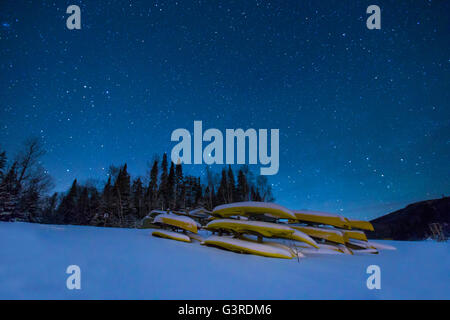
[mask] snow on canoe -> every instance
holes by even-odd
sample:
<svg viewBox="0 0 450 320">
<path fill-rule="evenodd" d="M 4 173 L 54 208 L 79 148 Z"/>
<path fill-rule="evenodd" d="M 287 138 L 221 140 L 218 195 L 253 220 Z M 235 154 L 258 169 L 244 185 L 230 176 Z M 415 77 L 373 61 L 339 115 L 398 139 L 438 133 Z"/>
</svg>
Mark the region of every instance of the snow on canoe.
<svg viewBox="0 0 450 320">
<path fill-rule="evenodd" d="M 332 253 L 334 254 L 338 253 L 343 254 L 348 254 L 352 255 L 353 253 L 351 249 L 346 247 L 345 245 L 339 244 L 323 244 L 319 243 L 318 245 L 318 249 L 311 248 L 304 245 L 299 245 L 295 246 L 303 253 L 308 254 L 328 254 Z"/>
<path fill-rule="evenodd" d="M 374 227 L 373 226 L 370 222 L 366 221 L 358 220 L 348 219 L 350 223 L 351 228 L 353 228 L 365 230 L 370 231 L 374 231 Z"/>
<path fill-rule="evenodd" d="M 367 254 L 377 254 L 380 252 L 376 249 L 370 248 L 366 249 L 354 250 L 352 251 L 356 254 L 362 254 L 360 253 Z"/>
<path fill-rule="evenodd" d="M 386 244 L 382 244 L 375 242 L 368 242 L 369 245 L 374 248 L 378 250 L 398 250 L 394 247 Z"/>
<path fill-rule="evenodd" d="M 227 219 L 219 219 L 208 223 L 206 227 L 209 230 L 230 230 L 234 232 L 242 234 L 244 233 L 257 234 L 265 237 L 272 238 L 276 237 L 294 240 L 304 242 L 312 246 L 317 248 L 317 243 L 313 239 L 303 232 L 293 229 L 286 225 L 274 223 L 258 221 L 239 220 Z"/>
<path fill-rule="evenodd" d="M 301 258 L 305 257 L 300 251 L 296 251 L 291 248 L 288 246 L 281 243 L 275 242 L 264 242 L 265 245 L 272 246 L 278 248 L 280 248 L 286 250 L 290 252 L 293 258 Z"/>
<path fill-rule="evenodd" d="M 283 248 L 272 245 L 268 245 L 263 243 L 258 243 L 251 241 L 243 240 L 229 237 L 219 236 L 210 236 L 201 244 L 218 247 L 232 251 L 242 253 L 246 253 L 268 257 L 290 259 L 292 259 L 292 252 Z"/>
<path fill-rule="evenodd" d="M 215 231 L 216 230 L 229 230 L 233 231 L 237 233 L 256 233 L 262 236 L 267 237 L 274 237 L 287 236 L 293 234 L 294 230 L 287 226 L 274 223 L 265 222 L 259 221 L 239 220 L 229 219 L 218 219 L 210 222 L 206 225 L 206 229 Z"/>
<path fill-rule="evenodd" d="M 191 240 L 189 236 L 180 233 L 164 230 L 156 230 L 152 232 L 152 236 L 169 239 L 185 242 L 191 242 Z"/>
<path fill-rule="evenodd" d="M 189 233 L 188 235 L 191 240 L 195 240 L 201 242 L 205 241 L 204 240 L 204 238 L 198 234 Z"/>
<path fill-rule="evenodd" d="M 290 210 L 282 206 L 272 203 L 260 202 L 256 202 L 251 201 L 247 202 L 239 202 L 221 205 L 214 208 L 212 214 L 224 218 L 237 215 L 241 215 L 248 216 L 260 214 L 267 214 L 273 217 L 280 219 L 296 219 L 295 214 Z"/>
<path fill-rule="evenodd" d="M 316 254 L 344 254 L 343 250 L 336 246 L 329 245 L 325 244 L 318 244 L 319 248 L 317 249 L 305 246 L 304 245 L 296 246 L 298 250 L 302 253 L 307 255 Z"/>
<path fill-rule="evenodd" d="M 305 233 L 302 233 L 304 232 L 298 230 L 294 230 L 294 233 L 291 234 L 287 236 L 283 236 L 280 238 L 284 238 L 298 241 L 306 243 L 312 246 L 313 247 L 318 248 L 318 245 L 314 239 L 313 239 Z"/>
<path fill-rule="evenodd" d="M 201 218 L 207 218 L 211 215 L 211 211 L 208 210 L 202 207 L 189 211 L 188 214 L 191 216 L 193 216 Z"/>
<path fill-rule="evenodd" d="M 293 210 L 297 220 L 306 222 L 310 222 L 318 224 L 322 224 L 334 226 L 345 229 L 351 229 L 351 225 L 347 218 L 339 215 L 334 214 L 315 211 L 303 210 Z"/>
<path fill-rule="evenodd" d="M 334 242 L 342 244 L 345 244 L 345 239 L 342 232 L 338 230 L 323 228 L 312 227 L 308 226 L 304 226 L 290 225 L 291 228 L 295 229 L 315 238 L 324 239 L 328 241 Z"/>
<path fill-rule="evenodd" d="M 396 250 L 396 248 L 392 246 L 375 242 L 363 241 L 357 240 L 353 240 L 353 239 L 348 242 L 349 246 L 350 245 L 356 246 L 360 248 L 372 249 L 383 250 Z"/>
<path fill-rule="evenodd" d="M 347 246 L 353 250 L 353 252 L 358 253 L 365 253 L 378 254 L 378 250 L 368 242 L 357 240 L 350 240 L 347 242 Z"/>
<path fill-rule="evenodd" d="M 281 248 L 290 252 L 291 252 L 293 258 L 303 258 L 304 256 L 301 252 L 295 249 L 293 248 L 295 247 L 289 247 L 289 246 L 282 243 L 271 241 L 264 241 L 264 245 L 275 246 L 273 247 Z M 254 239 L 253 239 L 247 236 L 240 236 L 239 239 L 249 241 L 255 243 L 261 243 Z"/>
<path fill-rule="evenodd" d="M 167 225 L 183 229 L 184 230 L 190 231 L 194 233 L 197 233 L 197 222 L 190 218 L 185 216 L 179 216 L 171 214 L 161 214 L 157 216 L 156 216 L 154 220 L 154 223 L 158 223 Z"/>
</svg>

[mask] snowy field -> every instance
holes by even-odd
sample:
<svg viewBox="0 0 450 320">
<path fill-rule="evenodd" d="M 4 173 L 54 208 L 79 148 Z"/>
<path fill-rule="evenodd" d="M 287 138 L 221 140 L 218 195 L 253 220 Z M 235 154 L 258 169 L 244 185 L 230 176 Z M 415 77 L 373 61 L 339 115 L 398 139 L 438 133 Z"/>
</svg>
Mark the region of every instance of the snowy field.
<svg viewBox="0 0 450 320">
<path fill-rule="evenodd" d="M 450 243 L 379 241 L 397 247 L 397 251 L 381 251 L 379 255 L 325 255 L 309 256 L 299 261 L 269 258 L 238 254 L 200 245 L 196 242 L 186 243 L 152 237 L 149 230 L 142 230 L 32 224 L 22 223 L 0 223 L 0 299 L 450 299 Z M 66 286 L 66 268 L 70 265 L 78 265 L 81 269 L 81 290 L 68 290 Z M 366 285 L 367 275 L 366 268 L 370 265 L 378 265 L 381 269 L 381 290 L 369 290 Z"/>
</svg>

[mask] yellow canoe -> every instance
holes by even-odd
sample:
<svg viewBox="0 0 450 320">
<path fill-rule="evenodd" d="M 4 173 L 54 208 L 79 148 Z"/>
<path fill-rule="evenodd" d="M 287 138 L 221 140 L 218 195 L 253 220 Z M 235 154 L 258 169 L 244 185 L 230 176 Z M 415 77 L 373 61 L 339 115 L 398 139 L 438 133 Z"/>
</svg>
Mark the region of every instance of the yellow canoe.
<svg viewBox="0 0 450 320">
<path fill-rule="evenodd" d="M 339 230 L 335 230 L 331 229 L 321 228 L 306 226 L 298 226 L 290 225 L 291 228 L 298 230 L 312 237 L 322 239 L 333 242 L 343 244 L 345 244 L 345 239 L 343 233 Z"/>
<path fill-rule="evenodd" d="M 367 237 L 363 231 L 353 230 L 341 230 L 341 231 L 343 234 L 346 242 L 348 242 L 349 239 L 353 239 L 365 241 L 368 241 Z"/>
<path fill-rule="evenodd" d="M 239 220 L 231 219 L 217 219 L 219 220 L 214 220 L 208 223 L 205 228 L 212 231 L 221 230 L 228 230 L 233 231 L 237 233 L 255 233 L 265 237 L 275 237 L 288 236 L 294 233 L 294 230 L 287 226 L 274 223 L 265 222 L 259 221 Z"/>
<path fill-rule="evenodd" d="M 258 243 L 251 241 L 243 240 L 229 237 L 217 236 L 211 236 L 202 242 L 205 245 L 218 247 L 235 252 L 241 253 L 245 253 L 263 256 L 268 257 L 277 258 L 292 259 L 293 256 L 291 251 L 284 248 L 266 244 L 262 243 Z"/>
<path fill-rule="evenodd" d="M 281 248 L 291 253 L 292 257 L 298 258 L 302 258 L 305 256 L 298 250 L 294 249 L 295 247 L 296 246 L 290 247 L 284 244 L 278 242 L 268 241 L 264 241 L 264 245 L 273 246 L 279 248 Z M 248 241 L 255 243 L 259 243 L 257 240 L 250 238 L 246 236 L 243 235 L 238 238 L 238 239 Z"/>
<path fill-rule="evenodd" d="M 365 221 L 359 220 L 348 219 L 350 223 L 351 228 L 361 229 L 364 230 L 370 231 L 374 231 L 374 227 L 373 226 L 369 221 Z"/>
<path fill-rule="evenodd" d="M 186 235 L 175 232 L 173 232 L 165 230 L 157 230 L 152 232 L 152 236 L 163 238 L 180 241 L 185 242 L 191 242 L 190 238 L 187 236 Z"/>
<path fill-rule="evenodd" d="M 348 219 L 342 216 L 334 214 L 315 211 L 303 210 L 293 210 L 296 217 L 296 220 L 301 221 L 334 226 L 345 229 L 351 229 L 350 223 Z"/>
<path fill-rule="evenodd" d="M 296 219 L 295 214 L 290 210 L 282 206 L 272 203 L 260 202 L 256 202 L 251 201 L 247 202 L 239 202 L 221 205 L 214 208 L 212 214 L 220 217 L 225 218 L 238 215 L 247 216 L 264 214 L 280 219 Z"/>
<path fill-rule="evenodd" d="M 188 217 L 183 216 L 179 216 L 171 214 L 161 214 L 157 216 L 156 216 L 154 220 L 154 224 L 155 223 L 163 224 L 175 227 L 195 233 L 197 233 L 198 232 L 197 227 L 197 223 L 192 219 Z"/>
<path fill-rule="evenodd" d="M 297 241 L 303 242 L 308 244 L 315 248 L 319 248 L 317 243 L 316 242 L 316 241 L 306 234 L 298 230 L 294 230 L 294 233 L 291 234 L 287 236 L 281 237 L 279 238 L 284 238 Z"/>
<path fill-rule="evenodd" d="M 260 235 L 264 237 L 273 238 L 284 238 L 304 242 L 312 246 L 317 248 L 317 243 L 313 239 L 303 232 L 290 228 L 290 226 L 274 223 L 257 221 L 226 219 L 213 220 L 207 224 L 206 229 L 214 231 L 219 230 L 229 230 L 241 234 L 247 233 Z"/>
</svg>

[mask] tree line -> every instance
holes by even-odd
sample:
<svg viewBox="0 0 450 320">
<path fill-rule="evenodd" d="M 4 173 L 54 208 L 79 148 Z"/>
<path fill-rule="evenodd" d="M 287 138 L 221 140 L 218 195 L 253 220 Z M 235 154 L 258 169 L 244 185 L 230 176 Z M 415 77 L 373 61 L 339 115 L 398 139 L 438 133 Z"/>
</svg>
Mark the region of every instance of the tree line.
<svg viewBox="0 0 450 320">
<path fill-rule="evenodd" d="M 230 166 L 222 168 L 219 174 L 205 167 L 204 181 L 199 177 L 183 174 L 182 164 L 169 163 L 165 152 L 161 161 L 156 157 L 151 164 L 149 172 L 145 176 L 131 177 L 126 163 L 120 166 L 110 166 L 107 181 L 100 187 L 87 183 L 80 183 L 76 178 L 67 192 L 48 194 L 53 187 L 50 176 L 42 166 L 40 160 L 44 152 L 37 138 L 26 142 L 23 149 L 12 161 L 8 161 L 5 151 L 0 151 L 0 221 L 23 221 L 54 224 L 66 224 L 123 227 L 135 227 L 143 217 L 153 210 L 188 210 L 203 206 L 211 211 L 216 205 L 241 201 L 274 201 L 272 190 L 266 176 L 256 175 L 244 164 L 235 173 Z"/>
</svg>

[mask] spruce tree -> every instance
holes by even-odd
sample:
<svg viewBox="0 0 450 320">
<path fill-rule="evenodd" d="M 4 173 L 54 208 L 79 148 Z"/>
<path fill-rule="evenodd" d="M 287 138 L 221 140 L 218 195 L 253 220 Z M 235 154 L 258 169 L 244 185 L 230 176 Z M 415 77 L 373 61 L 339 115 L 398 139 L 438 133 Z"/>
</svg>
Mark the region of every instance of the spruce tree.
<svg viewBox="0 0 450 320">
<path fill-rule="evenodd" d="M 228 203 L 231 203 L 235 201 L 235 197 L 236 193 L 235 188 L 235 181 L 234 174 L 231 168 L 231 165 L 229 165 L 227 175 L 227 197 Z"/>
<path fill-rule="evenodd" d="M 88 190 L 86 187 L 81 187 L 80 194 L 78 200 L 76 204 L 76 218 L 74 222 L 74 224 L 83 225 L 87 225 L 90 220 L 90 204 Z"/>
<path fill-rule="evenodd" d="M 167 202 L 168 207 L 173 209 L 175 205 L 175 171 L 173 162 L 171 162 L 171 164 L 167 181 Z"/>
<path fill-rule="evenodd" d="M 130 176 L 127 171 L 127 164 L 124 164 L 120 169 L 113 187 L 113 193 L 114 204 L 112 219 L 112 223 L 116 226 L 120 227 L 124 227 L 130 224 L 130 221 L 134 220 L 131 215 L 132 211 L 132 205 L 130 180 L 131 180 Z"/>
<path fill-rule="evenodd" d="M 196 180 L 195 187 L 195 202 L 194 207 L 196 207 L 200 205 L 203 205 L 203 203 L 201 203 L 203 198 L 203 191 L 200 178 L 199 176 Z"/>
<path fill-rule="evenodd" d="M 101 198 L 100 210 L 97 216 L 93 221 L 94 225 L 100 225 L 105 226 L 109 225 L 111 217 L 112 217 L 114 208 L 113 192 L 113 188 L 111 178 L 111 174 L 109 176 L 102 193 Z"/>
<path fill-rule="evenodd" d="M 145 210 L 144 201 L 144 190 L 141 179 L 137 178 L 133 183 L 132 189 L 133 205 L 133 209 L 134 213 L 138 219 L 142 219 L 145 215 L 146 214 Z"/>
<path fill-rule="evenodd" d="M 78 196 L 79 191 L 78 190 L 77 180 L 75 179 L 73 182 L 71 187 L 67 195 L 63 199 L 57 211 L 58 213 L 59 219 L 62 223 L 67 224 L 75 224 L 77 218 L 76 207 L 76 203 Z"/>
<path fill-rule="evenodd" d="M 93 224 L 93 220 L 96 219 L 101 212 L 101 207 L 102 203 L 100 194 L 96 188 L 92 188 L 90 191 L 89 211 L 90 213 L 89 220 L 87 223 L 91 225 Z M 96 225 L 95 222 L 94 225 Z"/>
<path fill-rule="evenodd" d="M 19 200 L 20 185 L 18 181 L 17 162 L 14 162 L 11 167 L 1 180 L 0 185 L 0 221 L 9 221 L 13 219 L 18 208 Z"/>
<path fill-rule="evenodd" d="M 4 170 L 6 166 L 7 157 L 6 156 L 6 152 L 4 151 L 0 153 L 0 184 L 2 179 L 4 175 Z"/>
<path fill-rule="evenodd" d="M 161 173 L 159 190 L 158 192 L 161 203 L 162 208 L 163 210 L 167 208 L 168 196 L 168 166 L 167 155 L 168 154 L 164 153 L 161 165 Z"/>
<path fill-rule="evenodd" d="M 220 184 L 217 193 L 217 200 L 219 204 L 229 203 L 228 202 L 228 195 L 227 197 L 228 186 L 226 170 L 223 168 L 222 170 Z"/>
<path fill-rule="evenodd" d="M 237 197 L 238 197 L 237 201 L 248 201 L 249 199 L 249 186 L 245 175 L 242 169 L 240 169 L 238 173 L 237 192 Z"/>
<path fill-rule="evenodd" d="M 45 200 L 45 204 L 42 215 L 42 223 L 47 224 L 59 224 L 63 222 L 59 221 L 58 222 L 57 215 L 57 211 L 56 213 L 58 201 L 58 193 L 54 192 L 52 196 L 46 198 Z"/>
<path fill-rule="evenodd" d="M 180 162 L 179 161 L 176 165 L 175 172 L 175 208 L 177 209 L 184 208 L 185 206 L 184 200 L 185 196 L 184 179 L 183 175 L 182 166 Z"/>
<path fill-rule="evenodd" d="M 147 189 L 145 199 L 146 209 L 147 213 L 156 208 L 157 204 L 158 192 L 158 162 L 156 159 L 153 163 L 153 164 L 152 168 L 150 172 L 150 178 L 149 185 Z"/>
</svg>

